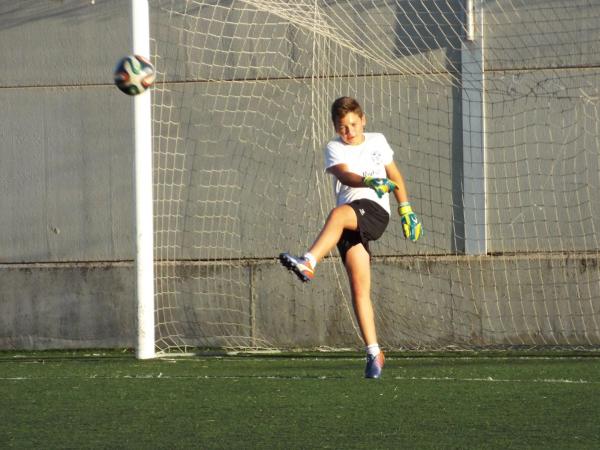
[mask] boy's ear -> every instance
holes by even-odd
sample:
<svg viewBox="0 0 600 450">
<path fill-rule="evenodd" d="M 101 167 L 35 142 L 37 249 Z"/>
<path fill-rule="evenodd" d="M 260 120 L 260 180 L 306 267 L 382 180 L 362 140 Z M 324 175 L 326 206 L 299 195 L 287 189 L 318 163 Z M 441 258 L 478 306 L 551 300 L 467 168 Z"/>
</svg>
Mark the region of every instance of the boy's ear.
<svg viewBox="0 0 600 450">
<path fill-rule="evenodd" d="M 366 116 L 363 112 L 362 121 L 363 129 L 366 125 Z"/>
</svg>

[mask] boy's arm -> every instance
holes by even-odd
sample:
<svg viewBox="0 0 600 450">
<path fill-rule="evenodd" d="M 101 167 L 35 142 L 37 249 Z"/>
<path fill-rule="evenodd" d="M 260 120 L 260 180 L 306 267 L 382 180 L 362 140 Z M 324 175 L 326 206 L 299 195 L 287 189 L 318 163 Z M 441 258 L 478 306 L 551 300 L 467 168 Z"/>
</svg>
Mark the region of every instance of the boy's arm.
<svg viewBox="0 0 600 450">
<path fill-rule="evenodd" d="M 332 174 L 344 185 L 355 188 L 370 188 L 374 190 L 380 198 L 391 191 L 396 191 L 396 184 L 388 178 L 383 178 L 363 177 L 355 173 L 349 171 L 347 165 L 342 163 L 328 168 L 327 172 Z M 406 196 L 404 186 L 402 183 L 403 194 L 400 195 Z M 399 179 L 403 178 L 399 175 L 399 171 L 396 169 Z"/>
<path fill-rule="evenodd" d="M 389 179 L 396 184 L 396 188 L 394 191 L 394 195 L 398 203 L 398 204 L 406 202 L 409 202 L 408 195 L 404 179 L 399 169 L 393 160 L 391 163 L 385 166 L 387 177 Z"/>
<path fill-rule="evenodd" d="M 365 187 L 363 180 L 363 177 L 355 173 L 349 171 L 347 164 L 340 164 L 333 166 L 329 167 L 326 171 L 334 176 L 343 184 L 350 187 Z"/>
<path fill-rule="evenodd" d="M 408 199 L 408 195 L 403 177 L 395 162 L 392 161 L 391 163 L 385 166 L 387 177 L 396 184 L 396 188 L 394 191 L 394 195 L 399 205 L 398 212 L 401 218 L 401 222 L 405 238 L 409 239 L 414 242 L 418 240 L 422 233 L 422 225 L 413 211 Z"/>
</svg>

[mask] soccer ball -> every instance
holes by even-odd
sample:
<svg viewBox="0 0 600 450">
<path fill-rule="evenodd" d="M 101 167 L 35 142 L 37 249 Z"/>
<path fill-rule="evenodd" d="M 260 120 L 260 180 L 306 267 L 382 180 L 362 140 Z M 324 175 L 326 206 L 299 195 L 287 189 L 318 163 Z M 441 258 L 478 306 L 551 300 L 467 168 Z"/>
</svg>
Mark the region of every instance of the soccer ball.
<svg viewBox="0 0 600 450">
<path fill-rule="evenodd" d="M 137 95 L 143 92 L 153 84 L 155 79 L 155 70 L 152 64 L 145 57 L 138 55 L 131 55 L 123 58 L 118 62 L 114 72 L 114 81 L 117 87 L 123 92 L 128 95 Z"/>
</svg>

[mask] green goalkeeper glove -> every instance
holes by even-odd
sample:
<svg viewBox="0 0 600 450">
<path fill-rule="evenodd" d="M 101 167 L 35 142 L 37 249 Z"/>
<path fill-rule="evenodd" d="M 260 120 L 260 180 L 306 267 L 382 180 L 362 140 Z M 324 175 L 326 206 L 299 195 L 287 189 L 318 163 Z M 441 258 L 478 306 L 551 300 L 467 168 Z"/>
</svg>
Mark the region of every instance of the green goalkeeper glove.
<svg viewBox="0 0 600 450">
<path fill-rule="evenodd" d="M 365 186 L 373 189 L 377 194 L 378 198 L 382 198 L 384 194 L 391 192 L 396 188 L 396 184 L 390 180 L 386 178 L 375 178 L 368 176 L 362 180 Z"/>
<path fill-rule="evenodd" d="M 401 221 L 405 238 L 409 239 L 414 242 L 418 240 L 422 233 L 422 225 L 413 211 L 409 202 L 404 202 L 399 205 L 398 211 L 401 217 Z"/>
</svg>

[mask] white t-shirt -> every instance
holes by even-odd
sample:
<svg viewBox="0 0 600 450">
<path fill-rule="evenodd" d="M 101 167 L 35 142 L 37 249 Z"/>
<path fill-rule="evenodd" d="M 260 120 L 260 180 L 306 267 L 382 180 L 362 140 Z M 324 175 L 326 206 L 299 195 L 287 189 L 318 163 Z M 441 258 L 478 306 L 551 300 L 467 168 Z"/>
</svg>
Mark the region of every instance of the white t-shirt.
<svg viewBox="0 0 600 450">
<path fill-rule="evenodd" d="M 346 164 L 350 172 L 355 173 L 363 177 L 370 176 L 377 178 L 387 178 L 385 167 L 393 161 L 393 151 L 382 133 L 364 133 L 365 141 L 360 145 L 346 145 L 339 137 L 330 141 L 326 146 L 325 153 L 325 169 L 340 164 Z M 370 188 L 355 188 L 344 185 L 334 176 L 334 191 L 337 200 L 336 205 L 346 204 L 358 199 L 368 199 L 377 203 L 390 213 L 389 194 L 385 194 L 380 200 L 374 190 Z"/>
</svg>

